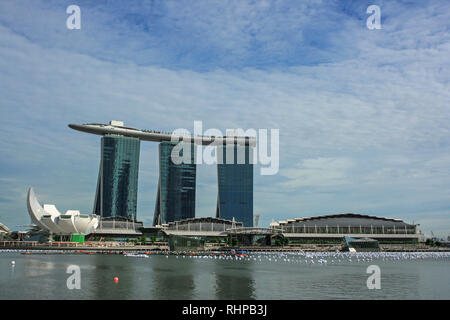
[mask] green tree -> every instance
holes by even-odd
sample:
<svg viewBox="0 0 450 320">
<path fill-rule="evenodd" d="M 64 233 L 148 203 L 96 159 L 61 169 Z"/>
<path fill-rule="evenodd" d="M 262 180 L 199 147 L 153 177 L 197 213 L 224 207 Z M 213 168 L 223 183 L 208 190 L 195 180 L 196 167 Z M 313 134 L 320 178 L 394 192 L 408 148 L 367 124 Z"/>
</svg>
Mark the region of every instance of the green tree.
<svg viewBox="0 0 450 320">
<path fill-rule="evenodd" d="M 145 244 L 146 240 L 147 240 L 145 236 L 141 236 L 139 239 L 139 241 L 141 244 Z"/>
</svg>

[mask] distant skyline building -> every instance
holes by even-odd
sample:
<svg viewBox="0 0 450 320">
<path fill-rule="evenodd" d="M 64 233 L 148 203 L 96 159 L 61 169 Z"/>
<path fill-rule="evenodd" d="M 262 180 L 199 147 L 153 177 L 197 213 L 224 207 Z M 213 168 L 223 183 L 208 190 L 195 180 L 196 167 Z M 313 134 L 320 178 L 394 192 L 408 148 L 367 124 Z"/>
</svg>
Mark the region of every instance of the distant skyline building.
<svg viewBox="0 0 450 320">
<path fill-rule="evenodd" d="M 94 205 L 94 213 L 104 218 L 109 217 L 119 217 L 136 221 L 138 185 L 138 179 L 140 148 L 140 141 L 138 138 L 115 135 L 105 135 L 101 140 L 101 157 L 97 187 L 96 195 Z"/>
<path fill-rule="evenodd" d="M 217 147 L 217 156 L 218 162 L 217 166 L 218 178 L 218 197 L 217 202 L 216 217 L 228 220 L 234 219 L 244 224 L 244 227 L 253 227 L 253 163 L 252 159 L 253 153 L 253 148 L 247 145 L 243 146 L 237 145 L 226 145 Z"/>
<path fill-rule="evenodd" d="M 234 135 L 221 137 L 197 135 L 180 135 L 125 127 L 123 122 L 111 120 L 109 124 L 90 123 L 86 124 L 68 124 L 72 129 L 102 136 L 100 168 L 98 178 L 96 195 L 94 203 L 94 213 L 104 218 L 114 218 L 118 217 L 136 221 L 140 140 L 146 141 L 159 142 L 159 176 L 156 202 L 153 220 L 153 225 L 159 225 L 190 218 L 195 218 L 196 174 L 196 145 L 217 145 L 218 197 L 216 211 L 216 217 L 241 222 L 247 227 L 253 227 L 253 164 L 252 157 L 256 141 L 255 137 L 241 136 Z M 191 163 L 184 163 L 186 158 L 179 154 L 183 160 L 182 164 L 173 164 L 171 155 L 173 149 L 181 140 L 191 145 Z M 227 154 L 227 147 L 234 151 Z M 242 150 L 245 157 L 238 157 Z"/>
<path fill-rule="evenodd" d="M 178 164 L 173 163 L 171 155 L 174 148 L 179 142 L 161 142 L 159 145 L 159 177 L 156 203 L 155 208 L 153 225 L 159 225 L 181 220 L 195 217 L 196 175 L 195 152 L 196 145 L 190 144 L 191 155 L 190 153 L 191 164 L 184 163 Z M 180 157 L 184 157 L 183 152 L 181 148 Z"/>
</svg>

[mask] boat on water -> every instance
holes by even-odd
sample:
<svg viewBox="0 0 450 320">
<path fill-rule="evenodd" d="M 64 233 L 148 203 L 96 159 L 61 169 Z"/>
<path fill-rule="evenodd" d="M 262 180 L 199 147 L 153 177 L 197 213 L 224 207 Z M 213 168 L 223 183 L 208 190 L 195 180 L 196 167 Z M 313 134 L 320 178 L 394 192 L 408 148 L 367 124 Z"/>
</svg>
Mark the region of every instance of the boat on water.
<svg viewBox="0 0 450 320">
<path fill-rule="evenodd" d="M 134 254 L 128 253 L 130 254 L 124 254 L 125 257 L 133 257 L 144 258 L 148 258 L 150 257 L 146 254 Z"/>
</svg>

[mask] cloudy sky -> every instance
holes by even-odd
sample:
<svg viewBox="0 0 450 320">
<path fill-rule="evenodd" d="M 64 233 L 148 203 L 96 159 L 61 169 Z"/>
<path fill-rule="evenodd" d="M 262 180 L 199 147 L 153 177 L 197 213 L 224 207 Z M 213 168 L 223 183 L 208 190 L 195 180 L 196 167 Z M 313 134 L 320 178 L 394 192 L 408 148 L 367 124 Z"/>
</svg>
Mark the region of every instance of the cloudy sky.
<svg viewBox="0 0 450 320">
<path fill-rule="evenodd" d="M 74 208 L 86 213 L 92 212 L 100 155 L 100 137 L 70 130 L 68 123 L 107 122 L 112 119 L 121 120 L 131 127 L 169 131 L 179 128 L 193 129 L 194 120 L 203 121 L 203 129 L 280 129 L 280 169 L 277 175 L 261 176 L 255 167 L 254 212 L 260 214 L 260 225 L 267 225 L 273 220 L 336 213 L 351 212 L 398 218 L 419 224 L 422 231 L 446 237 L 450 232 L 450 1 L 387 1 L 195 0 L 114 1 L 2 0 L 0 7 L 0 221 L 15 230 L 30 222 L 26 209 L 26 189 L 32 185 L 42 203 L 53 203 L 62 211 Z M 138 219 L 151 224 L 155 202 L 158 172 L 157 144 L 142 143 L 139 178 Z M 204 165 L 198 167 L 197 194 L 197 216 L 214 216 L 217 193 L 216 167 Z M 81 7 L 81 30 L 68 30 L 66 8 L 73 3 Z M 381 30 L 369 30 L 366 25 L 368 5 L 377 4 L 381 10 Z"/>
</svg>

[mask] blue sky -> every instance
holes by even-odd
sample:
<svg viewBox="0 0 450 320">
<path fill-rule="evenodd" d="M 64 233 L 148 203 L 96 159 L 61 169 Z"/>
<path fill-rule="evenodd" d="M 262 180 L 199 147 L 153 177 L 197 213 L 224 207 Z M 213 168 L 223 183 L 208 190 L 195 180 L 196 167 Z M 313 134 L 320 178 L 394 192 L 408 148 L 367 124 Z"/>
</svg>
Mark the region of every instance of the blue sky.
<svg viewBox="0 0 450 320">
<path fill-rule="evenodd" d="M 68 123 L 107 122 L 113 118 L 133 127 L 171 131 L 177 128 L 193 129 L 194 120 L 202 120 L 204 128 L 280 129 L 280 172 L 273 176 L 261 176 L 255 168 L 254 211 L 261 215 L 259 224 L 266 225 L 273 220 L 334 213 L 353 212 L 399 218 L 420 224 L 423 231 L 445 236 L 450 235 L 450 87 L 450 3 L 446 1 L 223 1 L 14 1 L 0 1 L 0 220 L 12 229 L 30 222 L 26 210 L 26 190 L 32 185 L 42 203 L 53 203 L 62 211 L 75 208 L 87 213 L 92 212 L 100 154 L 100 138 L 68 129 Z M 158 170 L 156 144 L 142 143 L 139 183 L 138 218 L 150 225 L 155 204 Z M 197 188 L 197 216 L 214 216 L 217 192 L 216 167 L 199 165 Z M 68 30 L 66 9 L 71 3 L 81 7 L 81 30 Z M 367 6 L 380 5 L 382 30 L 366 29 Z"/>
</svg>

